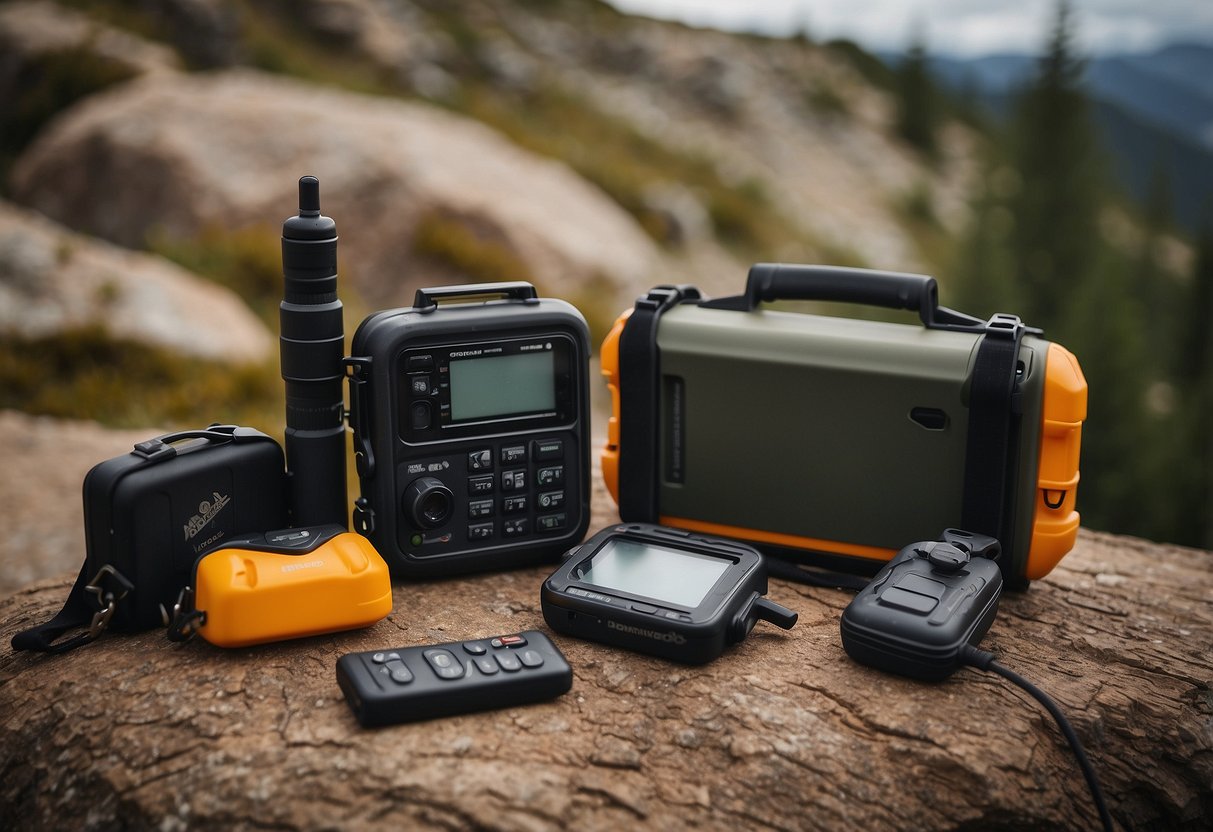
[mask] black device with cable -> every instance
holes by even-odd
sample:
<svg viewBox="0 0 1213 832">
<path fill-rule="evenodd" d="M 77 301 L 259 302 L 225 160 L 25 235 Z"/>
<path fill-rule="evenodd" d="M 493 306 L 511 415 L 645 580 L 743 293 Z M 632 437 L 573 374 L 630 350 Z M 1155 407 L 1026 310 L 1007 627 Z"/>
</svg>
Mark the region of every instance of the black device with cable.
<svg viewBox="0 0 1213 832">
<path fill-rule="evenodd" d="M 767 581 L 764 558 L 747 544 L 649 524 L 632 523 L 608 527 L 568 553 L 565 562 L 544 582 L 541 594 L 542 611 L 549 626 L 559 632 L 689 664 L 703 664 L 719 656 L 727 646 L 743 641 L 760 619 L 789 630 L 796 623 L 797 614 L 765 598 Z"/>
<path fill-rule="evenodd" d="M 1096 775 L 1076 733 L 1057 705 L 1041 689 L 996 661 L 993 654 L 976 647 L 994 620 L 1003 586 L 1003 575 L 995 562 L 1002 548 L 995 538 L 947 528 L 938 540 L 917 542 L 905 547 L 858 593 L 841 616 L 841 632 L 844 649 L 855 661 L 892 673 L 926 681 L 941 681 L 965 665 L 1001 676 L 1031 694 L 1052 715 L 1076 757 L 1090 789 L 1105 831 L 1114 828 Z M 827 577 L 785 574 L 781 576 L 808 583 L 831 583 Z"/>
</svg>

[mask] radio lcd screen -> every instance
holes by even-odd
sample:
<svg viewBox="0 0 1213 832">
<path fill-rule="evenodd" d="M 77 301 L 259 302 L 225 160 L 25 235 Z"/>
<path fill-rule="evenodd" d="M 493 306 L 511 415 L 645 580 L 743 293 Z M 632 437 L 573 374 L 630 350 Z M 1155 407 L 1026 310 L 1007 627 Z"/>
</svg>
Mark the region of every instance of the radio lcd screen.
<svg viewBox="0 0 1213 832">
<path fill-rule="evenodd" d="M 449 365 L 451 420 L 457 422 L 519 414 L 529 414 L 555 410 L 556 404 L 554 350 L 548 350 L 450 361 Z"/>
<path fill-rule="evenodd" d="M 734 562 L 727 559 L 669 548 L 651 543 L 622 538 L 609 539 L 576 576 L 581 583 L 641 596 L 689 608 L 695 608 L 702 602 L 717 581 Z"/>
</svg>

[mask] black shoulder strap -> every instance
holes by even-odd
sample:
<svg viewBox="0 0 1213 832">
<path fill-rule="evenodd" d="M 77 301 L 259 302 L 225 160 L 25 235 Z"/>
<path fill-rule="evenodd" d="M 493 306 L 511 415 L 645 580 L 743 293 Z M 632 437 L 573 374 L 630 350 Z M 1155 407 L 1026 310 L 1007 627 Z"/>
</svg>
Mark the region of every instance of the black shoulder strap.
<svg viewBox="0 0 1213 832">
<path fill-rule="evenodd" d="M 657 407 L 660 378 L 660 358 L 657 346 L 657 329 L 661 314 L 684 300 L 698 300 L 701 294 L 694 287 L 662 285 L 655 288 L 637 301 L 619 339 L 620 406 L 619 513 L 624 522 L 656 522 L 658 514 L 657 487 L 659 479 Z"/>
<path fill-rule="evenodd" d="M 996 313 L 990 320 L 977 349 L 969 392 L 969 412 L 961 528 L 997 538 L 1006 550 L 1011 549 L 1010 530 L 1004 526 L 1011 436 L 1016 402 L 1017 366 L 1020 343 L 1025 328 L 1017 316 Z"/>
<path fill-rule="evenodd" d="M 84 645 L 98 638 L 108 625 L 118 605 L 132 588 L 132 584 L 112 566 L 103 566 L 94 576 L 87 575 L 87 563 L 82 567 L 61 611 L 49 621 L 16 634 L 11 641 L 14 650 L 29 650 L 48 653 L 63 653 Z M 57 644 L 55 640 L 68 631 L 83 626 L 89 628 Z"/>
</svg>

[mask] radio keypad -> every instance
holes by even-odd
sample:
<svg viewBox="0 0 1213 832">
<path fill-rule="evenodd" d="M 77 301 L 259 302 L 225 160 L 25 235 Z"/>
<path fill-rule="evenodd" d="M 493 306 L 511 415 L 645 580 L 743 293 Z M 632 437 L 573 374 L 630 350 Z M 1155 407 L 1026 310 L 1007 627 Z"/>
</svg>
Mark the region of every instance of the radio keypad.
<svg viewBox="0 0 1213 832">
<path fill-rule="evenodd" d="M 563 455 L 576 444 L 566 436 L 550 436 L 545 438 L 487 441 L 482 445 L 470 443 L 445 455 L 409 464 L 407 471 L 401 470 L 401 480 L 406 483 L 419 476 L 436 476 L 453 490 L 457 510 L 446 526 L 420 533 L 408 527 L 402 529 L 411 550 L 438 555 L 447 544 L 462 542 L 488 546 L 500 541 L 513 542 L 527 538 L 554 537 L 566 532 L 572 522 L 565 505 L 579 493 L 574 489 L 571 497 L 565 483 L 566 469 L 577 470 L 572 460 Z M 464 478 L 460 469 L 466 457 L 468 474 Z"/>
</svg>

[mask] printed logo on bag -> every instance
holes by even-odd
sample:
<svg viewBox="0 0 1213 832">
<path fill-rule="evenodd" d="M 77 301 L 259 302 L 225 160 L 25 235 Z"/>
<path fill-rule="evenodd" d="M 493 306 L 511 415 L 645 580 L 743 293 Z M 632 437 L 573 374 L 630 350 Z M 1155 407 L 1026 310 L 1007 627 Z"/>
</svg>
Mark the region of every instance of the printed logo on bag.
<svg viewBox="0 0 1213 832">
<path fill-rule="evenodd" d="M 191 540 L 225 508 L 230 502 L 230 496 L 222 495 L 216 490 L 212 495 L 212 501 L 202 500 L 198 508 L 198 513 L 190 518 L 183 528 L 186 542 Z"/>
</svg>

